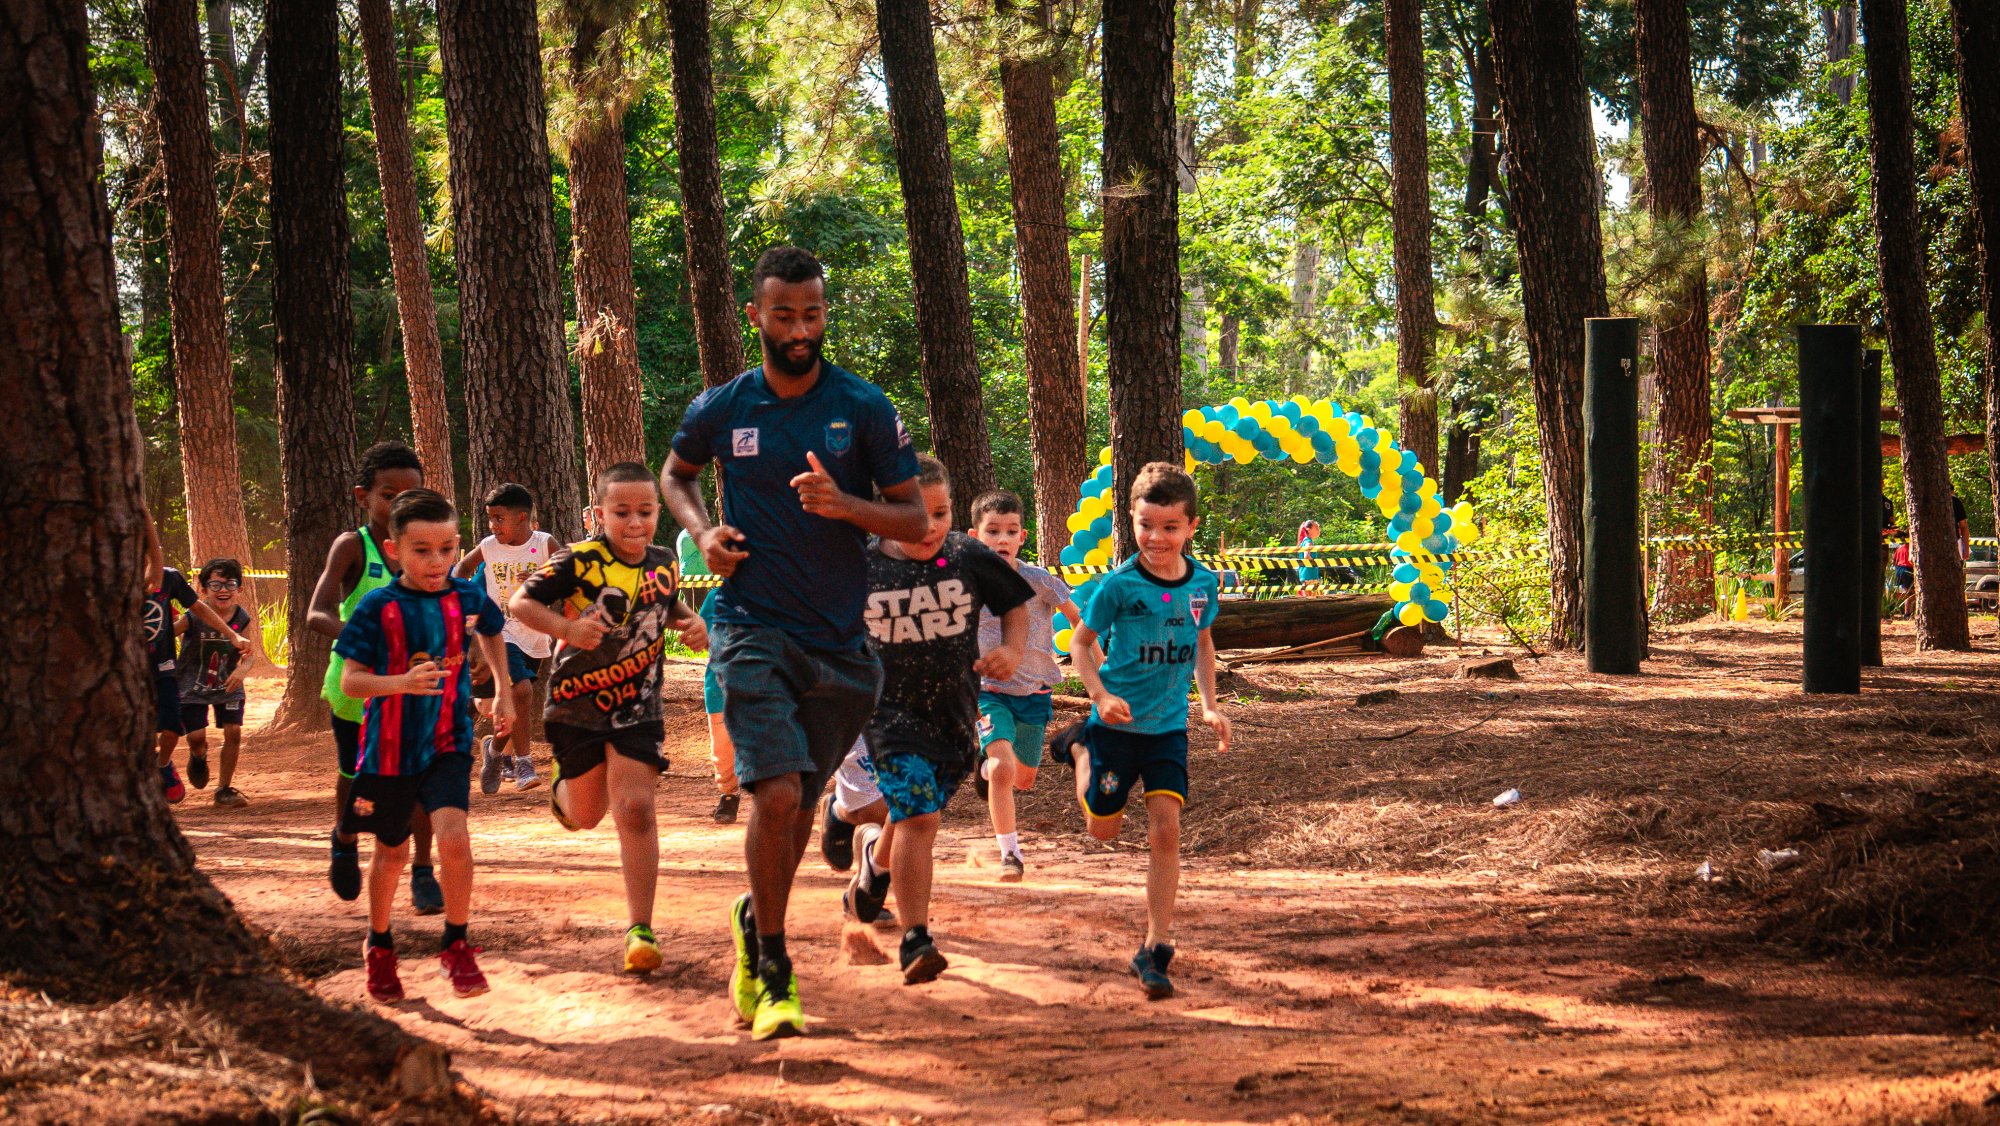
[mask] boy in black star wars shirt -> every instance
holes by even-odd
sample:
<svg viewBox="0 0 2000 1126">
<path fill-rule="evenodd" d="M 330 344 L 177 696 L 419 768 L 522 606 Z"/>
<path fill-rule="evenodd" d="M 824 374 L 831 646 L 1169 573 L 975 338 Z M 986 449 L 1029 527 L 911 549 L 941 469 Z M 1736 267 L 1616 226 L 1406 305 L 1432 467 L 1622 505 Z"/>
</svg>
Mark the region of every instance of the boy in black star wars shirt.
<svg viewBox="0 0 2000 1126">
<path fill-rule="evenodd" d="M 971 537 L 950 530 L 951 499 L 945 467 L 933 457 L 918 458 L 921 495 L 929 519 L 924 540 L 915 543 L 873 540 L 867 556 L 870 591 L 864 620 L 884 667 L 884 688 L 867 733 L 874 773 L 889 809 L 887 828 L 866 824 L 859 832 L 856 869 L 848 895 L 848 908 L 864 923 L 879 917 L 893 875 L 899 920 L 906 929 L 899 957 L 906 984 L 933 981 L 947 964 L 927 931 L 934 845 L 942 810 L 975 763 L 977 747 L 979 677 L 1011 677 L 1023 654 L 1032 589 L 1001 557 Z M 1001 645 L 980 656 L 978 628 L 982 607 L 1001 618 Z"/>
</svg>

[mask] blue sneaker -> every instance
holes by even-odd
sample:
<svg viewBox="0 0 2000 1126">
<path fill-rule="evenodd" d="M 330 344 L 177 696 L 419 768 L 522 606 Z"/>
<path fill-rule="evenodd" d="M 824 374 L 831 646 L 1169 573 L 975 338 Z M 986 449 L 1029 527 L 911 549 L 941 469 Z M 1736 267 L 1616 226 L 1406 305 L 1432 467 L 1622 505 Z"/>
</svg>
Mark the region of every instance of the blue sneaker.
<svg viewBox="0 0 2000 1126">
<path fill-rule="evenodd" d="M 1161 943 L 1151 947 L 1142 947 L 1130 962 L 1130 970 L 1140 980 L 1149 1000 L 1160 1000 L 1170 998 L 1174 995 L 1174 987 L 1166 972 L 1175 950 L 1171 945 Z"/>
<path fill-rule="evenodd" d="M 444 911 L 444 895 L 430 866 L 414 866 L 411 871 L 410 885 L 412 905 L 416 914 L 425 916 L 438 914 Z"/>
</svg>

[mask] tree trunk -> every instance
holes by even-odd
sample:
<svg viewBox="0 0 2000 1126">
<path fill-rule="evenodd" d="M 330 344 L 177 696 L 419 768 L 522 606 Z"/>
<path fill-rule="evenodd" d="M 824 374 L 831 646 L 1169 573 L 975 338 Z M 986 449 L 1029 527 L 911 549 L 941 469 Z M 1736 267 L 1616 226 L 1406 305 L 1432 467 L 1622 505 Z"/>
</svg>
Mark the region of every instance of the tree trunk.
<svg viewBox="0 0 2000 1126">
<path fill-rule="evenodd" d="M 616 91 L 620 44 L 605 39 L 605 30 L 588 5 L 573 1 L 570 5 L 577 30 L 569 55 L 570 78 L 583 107 L 568 138 L 578 335 L 577 352 L 582 398 L 586 480 L 594 481 L 601 470 L 621 461 L 646 461 L 640 366 L 636 342 L 636 312 L 623 132 L 624 96 Z"/>
<path fill-rule="evenodd" d="M 1302 241 L 1294 249 L 1291 289 L 1293 323 L 1299 351 L 1296 366 L 1287 373 L 1285 384 L 1286 395 L 1291 394 L 1310 384 L 1313 373 L 1314 347 L 1314 318 L 1316 314 L 1320 249 L 1314 241 Z"/>
<path fill-rule="evenodd" d="M 1055 111 L 1056 59 L 1039 43 L 1033 56 L 1001 59 L 1000 74 L 1023 314 L 1023 352 L 1027 368 L 1038 558 L 1050 565 L 1067 539 L 1066 518 L 1089 471 L 1086 415 L 1076 349 L 1077 323 L 1071 279 L 1066 201 Z M 1037 22 L 1046 28 L 1047 5 L 1038 5 Z"/>
<path fill-rule="evenodd" d="M 1226 313 L 1220 318 L 1218 336 L 1218 365 L 1226 380 L 1233 383 L 1240 377 L 1240 353 L 1241 319 L 1238 314 Z"/>
<path fill-rule="evenodd" d="M 232 21 L 232 0 L 205 0 L 207 47 L 214 89 L 214 115 L 216 128 L 221 134 L 227 147 L 233 151 L 241 148 L 241 136 L 238 128 L 241 105 L 235 68 L 235 51 Z"/>
<path fill-rule="evenodd" d="M 577 539 L 582 532 L 574 408 L 569 399 L 555 243 L 552 187 L 534 0 L 440 0 L 439 22 L 460 297 L 471 492 L 476 497 L 502 482 L 520 482 L 536 494 L 543 527 L 562 540 Z"/>
<path fill-rule="evenodd" d="M 1706 269 L 1700 253 L 1692 256 L 1660 323 L 1654 383 L 1658 398 L 1659 450 L 1650 491 L 1672 511 L 1693 516 L 1693 533 L 1700 534 L 1713 523 L 1712 404 Z M 1656 229 L 1689 233 L 1698 222 L 1702 208 L 1700 166 L 1703 155 L 1694 97 L 1686 0 L 1636 0 L 1635 32 L 1643 150 L 1647 169 L 1649 206 Z M 1715 607 L 1712 555 L 1698 551 L 1666 551 L 1661 554 L 1651 616 L 1669 622 L 1701 617 Z"/>
<path fill-rule="evenodd" d="M 676 144 L 681 182 L 683 222 L 687 246 L 688 280 L 693 300 L 694 326 L 704 386 L 715 387 L 745 371 L 743 315 L 734 290 L 721 181 L 712 73 L 709 0 L 668 0 L 667 11 L 670 23 Z"/>
<path fill-rule="evenodd" d="M 1174 11 L 1171 0 L 1126 0 L 1105 7 L 1103 34 L 1103 236 L 1110 410 L 1114 453 L 1116 542 L 1120 559 L 1134 550 L 1128 500 L 1132 480 L 1147 462 L 1183 463 L 1179 299 L 1178 182 L 1175 171 Z"/>
<path fill-rule="evenodd" d="M 1197 386 L 1207 387 L 1209 370 L 1207 349 L 1206 312 L 1208 297 L 1205 283 L 1199 275 L 1184 276 L 1181 315 L 1182 346 L 1186 357 L 1193 365 L 1197 378 Z M 1176 162 L 1177 186 L 1180 193 L 1191 195 L 1198 190 L 1197 170 L 1200 163 L 1196 122 L 1190 118 L 1183 118 L 1176 125 Z"/>
<path fill-rule="evenodd" d="M 352 334 L 337 7 L 335 0 L 268 0 L 273 315 L 276 332 L 276 374 L 289 572 L 289 679 L 276 721 L 289 727 L 324 726 L 327 712 L 319 697 L 331 643 L 306 625 L 312 591 L 334 538 L 355 524 L 351 490 L 358 469 L 351 360 Z"/>
<path fill-rule="evenodd" d="M 208 119 L 203 53 L 194 0 L 146 0 L 149 61 L 156 76 L 155 108 L 166 175 L 172 345 L 192 567 L 218 555 L 251 562 L 237 450 L 231 363 L 223 290 L 214 146 Z"/>
<path fill-rule="evenodd" d="M 1499 175 L 1497 98 L 1489 35 L 1482 27 L 1464 52 L 1471 99 L 1470 121 L 1473 134 L 1468 142 L 1460 252 L 1482 273 L 1486 273 L 1483 263 L 1488 246 L 1485 222 L 1486 208 L 1495 191 Z M 1445 429 L 1439 492 L 1447 505 L 1459 501 L 1468 482 L 1479 475 L 1480 436 L 1476 423 L 1468 421 L 1476 400 L 1462 389 L 1454 393 Z"/>
<path fill-rule="evenodd" d="M 1396 284 L 1397 359 L 1398 381 L 1402 389 L 1400 445 L 1415 453 L 1426 473 L 1441 472 L 1438 455 L 1438 403 L 1432 376 L 1436 320 L 1431 258 L 1432 234 L 1421 0 L 1385 0 L 1385 43 L 1390 93 L 1393 253 Z"/>
<path fill-rule="evenodd" d="M 932 451 L 946 464 L 952 477 L 955 521 L 965 527 L 972 499 L 995 485 L 973 326 L 962 228 L 957 207 L 945 108 L 938 73 L 927 0 L 877 0 L 876 9 L 909 248 L 923 380 L 930 419 Z"/>
<path fill-rule="evenodd" d="M 10 407 L 0 418 L 0 511 L 11 528 L 35 533 L 17 540 L 9 628 L 23 642 L 0 651 L 0 742 L 11 750 L 0 757 L 0 969 L 10 982 L 81 994 L 104 982 L 152 981 L 178 967 L 211 967 L 249 956 L 256 945 L 224 898 L 194 869 L 192 852 L 169 813 L 150 759 L 154 704 L 141 642 L 141 444 L 133 414 L 89 65 L 88 26 L 83 3 L 46 0 L 0 0 L 0 215 L 0 308 L 7 310 L 9 331 L 0 335 L 0 386 Z M 190 67 L 199 90 L 199 53 Z"/>
<path fill-rule="evenodd" d="M 389 0 L 358 0 L 361 35 L 366 60 L 371 111 L 376 137 L 376 151 L 411 405 L 414 445 L 425 466 L 428 484 L 450 498 L 459 499 L 449 428 L 449 412 L 440 339 L 413 152 Z"/>
<path fill-rule="evenodd" d="M 1916 210 L 1915 124 L 1912 111 L 1907 16 L 1904 0 L 1867 0 L 1861 7 L 1865 60 L 1870 80 L 1868 102 L 1875 233 L 1883 308 L 1902 430 L 1902 459 L 1908 500 L 1911 553 L 1916 573 L 1915 616 L 1919 649 L 1970 649 L 1970 638 L 1945 453 L 1940 378 L 1927 285 L 1926 252 Z"/>
<path fill-rule="evenodd" d="M 1857 16 L 1855 0 L 1845 0 L 1840 3 L 1820 7 L 1820 14 L 1826 45 L 1826 59 L 1829 64 L 1842 62 L 1849 57 L 1856 42 Z M 1855 77 L 1851 74 L 1829 78 L 1829 87 L 1843 106 L 1849 104 L 1855 85 Z"/>
<path fill-rule="evenodd" d="M 1601 188 L 1579 45 L 1576 7 L 1567 0 L 1509 0 L 1491 9 L 1497 90 L 1508 136 L 1511 213 L 1516 227 L 1524 316 L 1545 481 L 1551 576 L 1551 644 L 1581 646 L 1583 634 L 1582 545 L 1583 450 L 1581 420 L 1584 348 L 1583 319 L 1608 315 L 1599 213 Z"/>
<path fill-rule="evenodd" d="M 1443 455 L 1444 466 L 1439 495 L 1446 506 L 1454 505 L 1463 496 L 1466 484 L 1479 475 L 1479 462 L 1481 435 L 1477 429 L 1463 426 L 1455 422 L 1447 431 L 1447 440 Z M 1453 410 L 1463 409 L 1456 402 Z"/>
<path fill-rule="evenodd" d="M 2000 325 L 2000 91 L 1981 68 L 2000 56 L 2000 8 L 1984 0 L 1956 0 L 1952 3 L 1967 173 L 1980 233 L 1982 300 L 1988 340 L 1985 354 L 1986 450 L 1995 513 L 2000 513 L 2000 351 L 1993 326 Z"/>
</svg>

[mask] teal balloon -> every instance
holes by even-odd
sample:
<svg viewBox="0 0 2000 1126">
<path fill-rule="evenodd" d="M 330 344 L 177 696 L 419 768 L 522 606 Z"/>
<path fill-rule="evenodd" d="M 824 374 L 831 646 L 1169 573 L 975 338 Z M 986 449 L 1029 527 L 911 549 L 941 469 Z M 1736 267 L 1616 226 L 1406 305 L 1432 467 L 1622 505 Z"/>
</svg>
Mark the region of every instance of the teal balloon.
<svg viewBox="0 0 2000 1126">
<path fill-rule="evenodd" d="M 1365 495 L 1371 499 L 1379 492 L 1381 487 L 1379 474 L 1372 468 L 1364 465 L 1356 479 Z"/>
<path fill-rule="evenodd" d="M 1075 533 L 1071 546 L 1077 548 L 1086 553 L 1095 549 L 1101 541 L 1102 535 L 1093 527 L 1088 527 Z"/>
<path fill-rule="evenodd" d="M 1399 505 L 1403 513 L 1412 514 L 1421 509 L 1423 500 L 1415 491 L 1404 491 L 1401 495 Z"/>
<path fill-rule="evenodd" d="M 1450 542 L 1446 537 L 1435 533 L 1422 540 L 1422 545 L 1426 551 L 1433 553 L 1442 553 L 1448 550 Z"/>
<path fill-rule="evenodd" d="M 1260 427 L 1254 418 L 1240 418 L 1231 428 L 1238 437 L 1247 440 L 1254 440 L 1260 433 Z"/>
<path fill-rule="evenodd" d="M 1073 543 L 1062 548 L 1059 554 L 1059 562 L 1066 566 L 1077 566 L 1083 564 L 1085 551 Z"/>
<path fill-rule="evenodd" d="M 1445 621 L 1449 614 L 1449 607 L 1446 603 L 1433 599 L 1424 603 L 1425 615 L 1428 621 L 1436 623 Z"/>
<path fill-rule="evenodd" d="M 1413 517 L 1408 513 L 1400 511 L 1391 519 L 1389 526 L 1389 538 L 1393 540 L 1399 538 L 1401 534 L 1410 530 L 1413 524 Z"/>
<path fill-rule="evenodd" d="M 1430 599 L 1431 591 L 1427 583 L 1415 582 L 1411 587 L 1409 593 L 1409 601 L 1422 603 Z"/>
<path fill-rule="evenodd" d="M 1400 467 L 1405 473 L 1417 469 L 1418 461 L 1416 454 L 1412 451 L 1405 449 L 1400 452 Z"/>
<path fill-rule="evenodd" d="M 1414 564 L 1404 563 L 1396 566 L 1392 573 L 1393 579 L 1397 582 L 1410 582 L 1414 584 L 1421 572 Z"/>
<path fill-rule="evenodd" d="M 1324 448 L 1315 447 L 1315 460 L 1321 464 L 1330 465 L 1337 463 L 1337 454 L 1334 447 L 1330 444 Z"/>
<path fill-rule="evenodd" d="M 1441 511 L 1433 519 L 1435 532 L 1440 534 L 1449 532 L 1453 524 L 1453 520 L 1449 512 Z"/>
<path fill-rule="evenodd" d="M 1360 491 L 1365 499 L 1374 500 L 1381 492 L 1379 482 L 1372 483 L 1363 478 L 1357 479 L 1360 483 Z"/>
<path fill-rule="evenodd" d="M 1216 416 L 1227 427 L 1234 430 L 1240 418 L 1237 410 L 1232 404 L 1224 404 L 1217 408 Z"/>
<path fill-rule="evenodd" d="M 1108 512 L 1095 517 L 1089 525 L 1089 530 L 1096 534 L 1100 541 L 1111 534 L 1113 526 L 1113 516 Z"/>
<path fill-rule="evenodd" d="M 1303 415 L 1294 419 L 1295 427 L 1300 433 L 1312 438 L 1323 433 L 1317 418 L 1311 415 Z"/>
<path fill-rule="evenodd" d="M 1183 428 L 1183 441 L 1184 447 L 1192 447 L 1193 443 L 1197 440 L 1195 433 L 1192 428 L 1184 425 Z"/>
<path fill-rule="evenodd" d="M 1298 423 L 1303 413 L 1300 407 L 1295 403 L 1287 401 L 1274 406 L 1274 411 L 1281 414 L 1293 423 Z"/>
<path fill-rule="evenodd" d="M 1378 451 L 1364 445 L 1358 459 L 1360 464 L 1365 471 L 1375 472 L 1381 468 L 1381 457 Z"/>
<path fill-rule="evenodd" d="M 1355 436 L 1363 450 L 1376 453 L 1376 447 L 1379 440 L 1379 432 L 1371 427 L 1362 427 Z"/>
</svg>

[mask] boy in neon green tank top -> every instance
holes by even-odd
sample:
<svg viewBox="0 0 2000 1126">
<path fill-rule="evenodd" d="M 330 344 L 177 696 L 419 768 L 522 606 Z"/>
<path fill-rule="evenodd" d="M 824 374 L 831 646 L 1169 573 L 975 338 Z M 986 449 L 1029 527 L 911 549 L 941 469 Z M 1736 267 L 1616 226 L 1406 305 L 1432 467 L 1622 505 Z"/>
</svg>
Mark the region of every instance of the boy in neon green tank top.
<svg viewBox="0 0 2000 1126">
<path fill-rule="evenodd" d="M 313 592 L 307 624 L 314 632 L 338 640 L 345 622 L 364 596 L 393 582 L 400 570 L 379 548 L 390 536 L 390 504 L 402 492 L 425 485 L 422 463 L 413 450 L 403 443 L 391 441 L 376 444 L 363 453 L 353 496 L 367 517 L 367 524 L 336 537 Z M 347 805 L 358 758 L 363 705 L 340 690 L 341 661 L 331 659 L 321 694 L 330 706 L 339 767 L 336 788 L 336 826 L 332 834 L 329 882 L 340 899 L 352 901 L 359 896 L 362 885 L 356 836 L 338 831 L 339 812 Z M 436 914 L 444 909 L 443 893 L 431 865 L 431 828 L 428 817 L 419 807 L 412 815 L 415 841 L 411 878 L 412 905 L 419 915 Z"/>
</svg>

